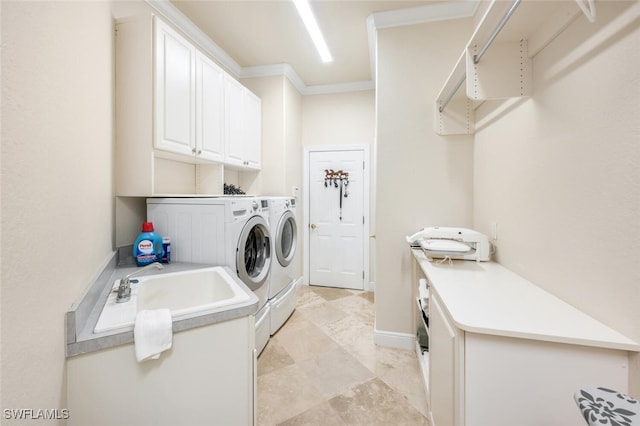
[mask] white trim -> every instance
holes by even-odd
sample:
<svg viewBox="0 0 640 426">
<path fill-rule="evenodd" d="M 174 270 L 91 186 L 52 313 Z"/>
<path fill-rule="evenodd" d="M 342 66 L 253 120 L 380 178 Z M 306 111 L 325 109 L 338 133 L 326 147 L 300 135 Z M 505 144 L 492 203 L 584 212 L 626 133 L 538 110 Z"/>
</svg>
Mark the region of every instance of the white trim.
<svg viewBox="0 0 640 426">
<path fill-rule="evenodd" d="M 290 64 L 280 64 L 246 67 L 241 66 L 206 34 L 183 14 L 168 0 L 145 0 L 151 7 L 171 23 L 177 27 L 196 43 L 202 50 L 213 58 L 237 78 L 251 78 L 281 75 L 287 77 L 298 91 L 303 95 L 328 94 L 367 90 L 374 90 L 376 74 L 375 68 L 376 56 L 376 33 L 378 29 L 409 25 L 446 20 L 473 17 L 481 0 L 465 0 L 436 3 L 418 7 L 374 13 L 368 17 L 366 22 L 368 37 L 372 80 L 339 84 L 315 85 L 307 86 Z"/>
<path fill-rule="evenodd" d="M 240 75 L 241 78 L 254 78 L 259 77 L 282 76 L 286 76 L 301 94 L 307 87 L 291 65 L 284 63 L 281 64 L 264 65 L 260 66 L 244 67 Z"/>
<path fill-rule="evenodd" d="M 377 329 L 374 324 L 374 344 L 381 346 L 395 348 L 410 350 L 415 350 L 415 343 L 416 339 L 413 334 L 402 333 L 383 331 Z"/>
<path fill-rule="evenodd" d="M 372 14 L 376 30 L 377 29 L 413 25 L 431 22 L 472 17 L 474 15 L 479 4 L 479 0 L 463 0 L 459 1 L 454 1 L 435 3 L 417 7 L 377 12 Z"/>
<path fill-rule="evenodd" d="M 371 162 L 369 145 L 364 144 L 362 145 L 342 145 L 308 146 L 304 146 L 303 187 L 303 203 L 304 207 L 303 224 L 303 242 L 304 246 L 303 269 L 303 282 L 309 286 L 309 226 L 310 222 L 309 201 L 310 182 L 309 181 L 309 161 L 310 153 L 315 152 L 350 151 L 362 151 L 364 164 L 363 177 L 363 185 L 364 189 L 363 200 L 364 229 L 363 236 L 363 266 L 364 270 L 363 287 L 366 291 L 368 283 L 370 287 L 370 270 L 371 266 L 370 257 L 370 240 L 369 236 L 370 228 L 370 203 L 371 181 L 370 163 Z"/>
<path fill-rule="evenodd" d="M 279 76 L 285 76 L 302 95 L 307 95 L 328 94 L 350 92 L 370 90 L 374 90 L 374 86 L 373 81 L 365 81 L 339 84 L 306 86 L 302 80 L 295 71 L 289 64 L 278 64 L 248 67 L 244 67 L 239 77 L 242 78 L 249 78 Z"/>
<path fill-rule="evenodd" d="M 300 92 L 304 95 L 310 95 L 329 94 L 351 92 L 361 91 L 374 90 L 374 82 L 370 80 L 365 81 L 338 84 L 320 85 L 306 86 L 303 92 Z"/>
</svg>

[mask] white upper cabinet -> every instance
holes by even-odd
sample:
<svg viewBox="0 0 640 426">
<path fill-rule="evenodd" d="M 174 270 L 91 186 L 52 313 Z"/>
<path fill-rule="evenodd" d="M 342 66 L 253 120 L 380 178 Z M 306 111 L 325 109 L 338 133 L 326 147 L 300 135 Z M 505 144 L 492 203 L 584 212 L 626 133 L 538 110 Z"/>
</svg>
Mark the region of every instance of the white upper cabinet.
<svg viewBox="0 0 640 426">
<path fill-rule="evenodd" d="M 228 75 L 225 82 L 226 113 L 225 163 L 231 166 L 248 169 L 259 169 L 261 165 L 261 100 L 237 81 Z"/>
<path fill-rule="evenodd" d="M 262 114 L 261 105 L 261 99 L 248 90 L 245 90 L 245 94 L 244 98 L 245 104 L 246 128 L 245 145 L 245 159 L 247 168 L 259 169 L 261 165 L 261 118 Z"/>
<path fill-rule="evenodd" d="M 223 161 L 228 165 L 240 168 L 260 169 L 261 100 L 224 71 L 177 32 L 160 20 L 156 20 L 156 88 L 155 107 L 156 127 L 154 144 L 155 148 L 175 154 L 195 156 L 196 161 Z"/>
<path fill-rule="evenodd" d="M 196 154 L 201 160 L 223 161 L 224 146 L 223 142 L 224 132 L 224 71 L 200 52 L 196 52 Z"/>
<path fill-rule="evenodd" d="M 224 73 L 220 67 L 199 51 L 186 39 L 162 21 L 156 19 L 156 50 L 155 133 L 154 144 L 155 148 L 182 155 L 195 156 L 196 160 L 223 161 L 224 93 L 223 77 Z"/>
<path fill-rule="evenodd" d="M 158 149 L 189 156 L 195 154 L 195 135 L 196 49 L 190 42 L 160 20 L 156 20 L 156 34 L 155 38 L 156 50 L 155 79 L 156 83 L 155 98 L 155 135 L 154 146 Z"/>
<path fill-rule="evenodd" d="M 258 170 L 260 166 L 260 100 L 224 71 L 175 28 L 152 15 L 137 15 L 116 21 L 115 57 L 116 139 L 116 194 L 120 196 L 194 195 L 222 195 L 225 167 L 231 167 L 241 170 Z"/>
<path fill-rule="evenodd" d="M 243 96 L 244 92 L 243 87 L 238 81 L 226 75 L 225 82 L 226 122 L 225 131 L 226 129 L 225 140 L 225 163 L 236 166 L 244 166 L 244 144 L 243 139 L 244 135 L 243 120 Z"/>
</svg>

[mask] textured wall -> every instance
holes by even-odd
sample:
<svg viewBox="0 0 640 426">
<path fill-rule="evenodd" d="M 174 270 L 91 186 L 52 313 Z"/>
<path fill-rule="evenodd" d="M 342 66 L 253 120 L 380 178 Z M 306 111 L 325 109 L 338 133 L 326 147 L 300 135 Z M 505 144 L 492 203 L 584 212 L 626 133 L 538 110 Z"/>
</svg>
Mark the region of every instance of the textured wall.
<svg viewBox="0 0 640 426">
<path fill-rule="evenodd" d="M 631 338 L 640 341 L 640 174 L 640 59 L 637 47 L 640 43 L 640 4 L 636 2 L 597 2 L 597 22 L 591 24 L 582 15 L 544 50 L 534 58 L 533 86 L 534 92 L 532 98 L 510 103 L 505 115 L 503 103 L 487 102 L 477 111 L 480 130 L 475 134 L 474 183 L 474 225 L 479 231 L 490 234 L 491 222 L 498 222 L 497 258 L 500 263 Z M 640 391 L 640 362 L 635 355 L 632 359 L 631 384 L 636 396 Z"/>
<path fill-rule="evenodd" d="M 65 408 L 66 401 L 64 313 L 104 265 L 111 254 L 114 240 L 112 167 L 113 89 L 113 28 L 109 2 L 3 2 L 1 6 L 2 41 L 2 241 L 1 311 L 2 321 L 2 409 L 48 409 Z M 3 417 L 3 424 L 13 423 Z"/>
<path fill-rule="evenodd" d="M 434 131 L 434 102 L 443 84 L 469 38 L 472 25 L 470 20 L 458 20 L 378 30 L 378 51 L 376 101 L 377 114 L 376 175 L 376 287 L 376 330 L 413 335 L 411 270 L 412 258 L 405 237 L 426 226 L 453 226 L 470 227 L 472 219 L 472 200 L 473 148 L 471 136 L 437 136 Z"/>
</svg>

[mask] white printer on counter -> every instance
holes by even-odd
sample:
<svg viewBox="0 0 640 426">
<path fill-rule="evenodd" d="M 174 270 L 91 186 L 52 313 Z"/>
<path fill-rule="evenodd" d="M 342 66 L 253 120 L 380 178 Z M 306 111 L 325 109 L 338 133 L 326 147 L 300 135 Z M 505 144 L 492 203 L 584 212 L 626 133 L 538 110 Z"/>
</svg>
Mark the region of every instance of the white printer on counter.
<svg viewBox="0 0 640 426">
<path fill-rule="evenodd" d="M 452 227 L 426 227 L 414 234 L 406 237 L 408 243 L 416 247 L 420 247 L 429 258 L 445 258 L 466 260 L 489 261 L 491 256 L 491 245 L 487 236 L 471 229 Z"/>
</svg>

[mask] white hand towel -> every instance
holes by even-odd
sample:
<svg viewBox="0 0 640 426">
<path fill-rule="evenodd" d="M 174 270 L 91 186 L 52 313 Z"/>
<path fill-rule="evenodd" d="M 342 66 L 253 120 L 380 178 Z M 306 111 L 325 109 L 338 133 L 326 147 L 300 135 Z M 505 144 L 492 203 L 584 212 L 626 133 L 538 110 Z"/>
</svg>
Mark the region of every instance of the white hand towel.
<svg viewBox="0 0 640 426">
<path fill-rule="evenodd" d="M 138 312 L 135 322 L 134 331 L 134 342 L 137 361 L 142 362 L 151 359 L 158 359 L 163 351 L 170 349 L 172 345 L 172 321 L 170 309 L 158 309 L 156 310 L 145 310 Z"/>
</svg>

